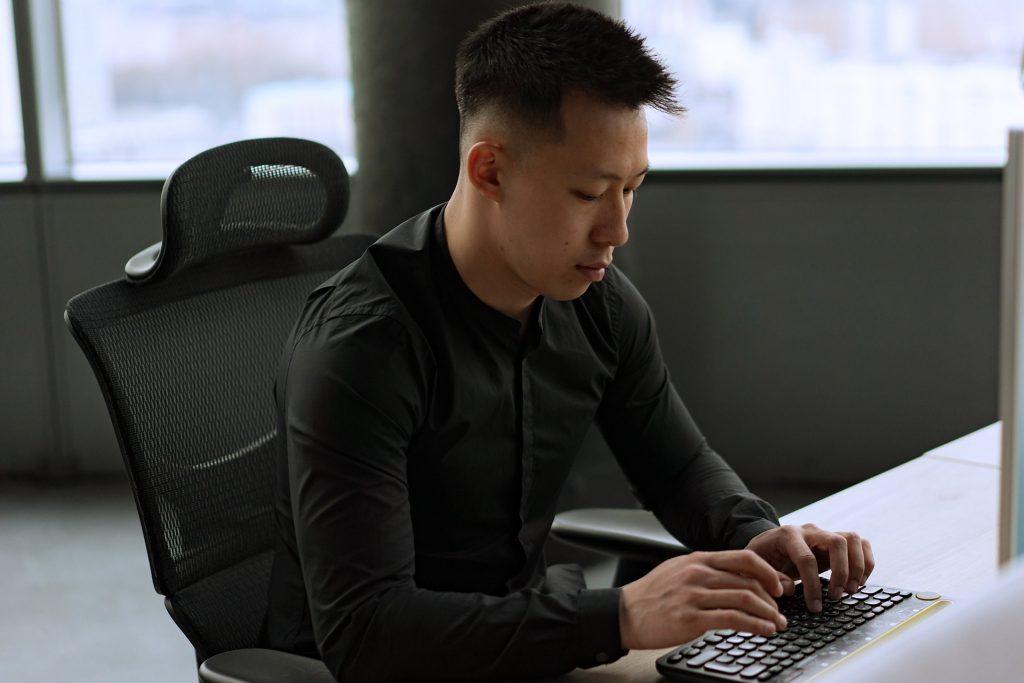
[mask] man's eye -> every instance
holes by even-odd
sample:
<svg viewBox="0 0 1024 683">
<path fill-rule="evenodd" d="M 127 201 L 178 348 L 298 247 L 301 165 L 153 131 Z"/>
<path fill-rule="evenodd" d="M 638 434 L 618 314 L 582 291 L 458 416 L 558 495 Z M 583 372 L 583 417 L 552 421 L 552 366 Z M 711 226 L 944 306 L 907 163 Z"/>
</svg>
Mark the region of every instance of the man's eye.
<svg viewBox="0 0 1024 683">
<path fill-rule="evenodd" d="M 592 195 L 579 191 L 574 194 L 580 199 L 586 202 L 593 202 L 599 199 L 601 195 Z"/>
</svg>

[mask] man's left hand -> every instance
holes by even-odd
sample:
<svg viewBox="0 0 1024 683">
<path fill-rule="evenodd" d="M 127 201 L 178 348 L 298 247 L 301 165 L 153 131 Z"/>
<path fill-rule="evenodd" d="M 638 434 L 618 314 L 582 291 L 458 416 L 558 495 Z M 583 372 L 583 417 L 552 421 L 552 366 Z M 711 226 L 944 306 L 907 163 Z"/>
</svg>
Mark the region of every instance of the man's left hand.
<svg viewBox="0 0 1024 683">
<path fill-rule="evenodd" d="M 806 602 L 811 612 L 820 612 L 822 608 L 819 573 L 831 569 L 828 598 L 838 600 L 845 590 L 851 594 L 866 582 L 875 565 L 870 543 L 853 532 L 829 532 L 810 524 L 799 526 L 784 526 L 766 531 L 756 536 L 748 543 L 747 548 L 763 558 L 780 573 L 786 594 L 792 594 L 794 587 L 793 579 L 800 578 L 803 582 Z"/>
</svg>

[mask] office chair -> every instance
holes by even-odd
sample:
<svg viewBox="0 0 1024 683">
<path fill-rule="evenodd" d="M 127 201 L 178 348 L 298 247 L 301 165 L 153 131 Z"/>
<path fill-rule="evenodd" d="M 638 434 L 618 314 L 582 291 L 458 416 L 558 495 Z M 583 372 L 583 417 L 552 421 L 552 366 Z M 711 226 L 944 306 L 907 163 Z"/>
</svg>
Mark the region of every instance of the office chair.
<svg viewBox="0 0 1024 683">
<path fill-rule="evenodd" d="M 348 176 L 342 161 L 326 147 L 309 141 L 281 138 L 242 141 L 211 149 L 187 161 L 166 180 L 161 200 L 163 240 L 129 260 L 124 279 L 96 287 L 69 300 L 64 320 L 90 362 L 106 400 L 142 524 L 154 585 L 171 615 L 195 648 L 201 680 L 212 683 L 278 681 L 334 681 L 320 661 L 276 651 L 255 649 L 266 606 L 275 532 L 273 512 L 275 413 L 272 386 L 285 339 L 310 290 L 358 256 L 376 239 L 362 234 L 326 239 L 342 222 L 348 205 Z"/>
<path fill-rule="evenodd" d="M 275 531 L 273 513 L 275 415 L 272 386 L 283 343 L 309 291 L 363 252 L 375 238 L 360 234 L 325 240 L 342 222 L 348 204 L 348 177 L 340 158 L 322 145 L 292 138 L 240 141 L 211 149 L 182 164 L 166 181 L 161 200 L 163 240 L 133 257 L 126 265 L 126 277 L 79 294 L 68 302 L 64 319 L 90 363 L 107 403 L 142 525 L 155 589 L 164 596 L 169 614 L 195 647 L 200 679 L 209 683 L 330 682 L 334 679 L 320 660 L 255 647 L 266 606 Z M 648 563 L 680 552 L 680 547 L 647 512 L 626 510 L 581 510 L 558 515 L 553 532 L 567 542 Z"/>
</svg>

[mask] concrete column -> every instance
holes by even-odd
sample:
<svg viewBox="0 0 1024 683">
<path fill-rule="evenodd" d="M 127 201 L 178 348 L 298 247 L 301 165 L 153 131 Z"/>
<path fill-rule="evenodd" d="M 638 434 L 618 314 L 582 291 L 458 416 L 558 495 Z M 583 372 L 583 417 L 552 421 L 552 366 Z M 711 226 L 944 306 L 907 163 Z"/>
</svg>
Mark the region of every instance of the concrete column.
<svg viewBox="0 0 1024 683">
<path fill-rule="evenodd" d="M 383 233 L 411 216 L 449 198 L 458 176 L 458 117 L 454 94 L 454 58 L 458 44 L 466 34 L 486 19 L 510 7 L 526 3 L 522 0 L 348 0 L 347 6 L 354 94 L 354 107 L 359 168 L 353 182 L 353 206 L 345 225 L 346 231 Z M 618 17 L 619 0 L 590 0 L 580 3 Z"/>
</svg>

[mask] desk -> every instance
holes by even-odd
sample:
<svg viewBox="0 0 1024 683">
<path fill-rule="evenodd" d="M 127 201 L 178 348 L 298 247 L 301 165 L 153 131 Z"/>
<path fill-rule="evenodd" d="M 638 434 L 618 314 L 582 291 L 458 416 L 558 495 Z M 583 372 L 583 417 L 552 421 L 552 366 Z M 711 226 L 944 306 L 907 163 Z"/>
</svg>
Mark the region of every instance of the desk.
<svg viewBox="0 0 1024 683">
<path fill-rule="evenodd" d="M 782 517 L 784 525 L 811 522 L 829 530 L 855 530 L 871 541 L 878 564 L 870 580 L 879 584 L 934 591 L 960 599 L 995 580 L 997 569 L 1000 426 L 997 422 L 870 479 Z M 553 680 L 595 683 L 647 683 L 663 680 L 655 669 L 655 659 L 668 650 L 636 651 L 608 666 L 574 672 Z"/>
</svg>

